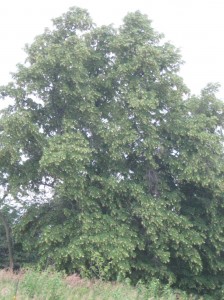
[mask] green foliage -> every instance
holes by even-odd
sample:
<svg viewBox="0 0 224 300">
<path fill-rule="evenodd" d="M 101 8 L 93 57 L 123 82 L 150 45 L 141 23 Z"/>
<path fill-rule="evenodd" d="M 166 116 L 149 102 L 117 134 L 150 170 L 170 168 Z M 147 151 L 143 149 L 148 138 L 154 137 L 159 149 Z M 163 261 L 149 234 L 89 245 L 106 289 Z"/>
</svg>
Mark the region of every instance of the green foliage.
<svg viewBox="0 0 224 300">
<path fill-rule="evenodd" d="M 36 255 L 42 268 L 52 264 L 59 270 L 74 271 L 103 279 L 129 278 L 134 284 L 141 280 L 146 283 L 155 277 L 163 282 L 194 291 L 211 293 L 222 288 L 224 276 L 223 251 L 224 247 L 223 162 L 223 103 L 215 97 L 217 85 L 208 85 L 199 96 L 188 96 L 189 91 L 178 74 L 182 61 L 178 50 L 170 43 L 163 43 L 162 36 L 154 31 L 147 17 L 139 12 L 131 13 L 124 18 L 123 25 L 116 29 L 111 26 L 95 26 L 87 12 L 78 8 L 72 8 L 67 13 L 53 21 L 54 27 L 36 38 L 33 44 L 26 47 L 27 58 L 25 65 L 19 65 L 12 82 L 0 90 L 2 96 L 14 99 L 15 104 L 3 111 L 0 123 L 1 136 L 0 153 L 0 178 L 13 196 L 22 199 L 27 198 L 23 213 L 15 227 L 16 239 L 22 242 L 24 249 Z"/>
<path fill-rule="evenodd" d="M 24 294 L 28 296 L 32 299 L 37 295 L 39 299 L 58 300 L 62 300 L 64 295 L 63 294 L 66 288 L 66 286 L 62 279 L 62 275 L 59 273 L 53 273 L 47 270 L 47 271 L 40 273 L 31 270 L 27 272 L 26 272 L 20 284 L 20 289 Z"/>
</svg>

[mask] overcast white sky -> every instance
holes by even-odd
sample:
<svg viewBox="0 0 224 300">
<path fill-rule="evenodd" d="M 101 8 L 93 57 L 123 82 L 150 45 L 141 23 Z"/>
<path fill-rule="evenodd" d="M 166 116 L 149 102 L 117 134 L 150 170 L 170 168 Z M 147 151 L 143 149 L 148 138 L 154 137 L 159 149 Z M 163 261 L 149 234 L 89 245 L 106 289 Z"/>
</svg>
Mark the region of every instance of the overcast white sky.
<svg viewBox="0 0 224 300">
<path fill-rule="evenodd" d="M 209 82 L 220 82 L 222 86 L 219 96 L 224 100 L 224 19 L 223 15 L 224 9 L 224 0 L 131 0 L 127 1 L 117 0 L 108 1 L 104 0 L 22 0 L 0 0 L 0 35 L 1 39 L 0 72 L 0 85 L 7 83 L 10 79 L 10 72 L 15 71 L 15 67 L 18 62 L 23 62 L 25 58 L 23 50 L 25 43 L 31 43 L 36 35 L 41 34 L 45 28 L 51 25 L 51 19 L 58 16 L 67 11 L 70 6 L 77 6 L 88 9 L 95 23 L 99 24 L 108 24 L 113 23 L 116 25 L 121 23 L 123 17 L 130 11 L 139 10 L 148 15 L 153 22 L 153 26 L 156 30 L 165 34 L 167 40 L 171 41 L 176 47 L 180 48 L 185 64 L 182 68 L 181 74 L 185 82 L 192 92 L 198 94 L 203 87 Z"/>
</svg>

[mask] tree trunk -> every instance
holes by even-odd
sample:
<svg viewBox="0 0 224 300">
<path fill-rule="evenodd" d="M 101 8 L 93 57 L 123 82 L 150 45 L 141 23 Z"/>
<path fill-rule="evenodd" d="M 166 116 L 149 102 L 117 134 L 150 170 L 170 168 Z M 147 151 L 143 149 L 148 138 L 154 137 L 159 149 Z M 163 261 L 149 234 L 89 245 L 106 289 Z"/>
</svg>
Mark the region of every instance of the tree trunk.
<svg viewBox="0 0 224 300">
<path fill-rule="evenodd" d="M 6 218 L 0 209 L 0 219 L 2 222 L 5 229 L 7 245 L 8 251 L 9 263 L 9 267 L 10 271 L 13 271 L 14 264 L 13 255 L 12 247 L 11 232 L 10 226 Z"/>
</svg>

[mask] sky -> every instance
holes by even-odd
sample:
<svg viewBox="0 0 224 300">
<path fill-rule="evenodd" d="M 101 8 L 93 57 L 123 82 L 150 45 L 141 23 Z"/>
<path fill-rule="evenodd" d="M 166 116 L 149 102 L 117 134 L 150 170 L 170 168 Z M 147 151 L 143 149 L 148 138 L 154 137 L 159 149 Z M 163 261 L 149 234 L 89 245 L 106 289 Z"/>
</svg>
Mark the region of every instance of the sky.
<svg viewBox="0 0 224 300">
<path fill-rule="evenodd" d="M 119 0 L 108 1 L 104 0 L 65 0 L 61 1 L 49 0 L 0 0 L 0 35 L 1 39 L 0 58 L 0 85 L 6 84 L 10 79 L 10 72 L 16 71 L 16 64 L 25 60 L 24 45 L 32 43 L 34 37 L 42 33 L 45 27 L 51 27 L 51 19 L 59 16 L 66 11 L 72 6 L 76 6 L 88 9 L 90 14 L 97 25 L 108 24 L 112 23 L 116 26 L 122 23 L 122 18 L 129 12 L 138 10 L 147 15 L 152 21 L 152 25 L 156 31 L 165 34 L 165 41 L 169 41 L 180 49 L 185 64 L 181 68 L 180 74 L 193 94 L 199 94 L 201 89 L 209 82 L 218 82 L 222 85 L 218 97 L 224 100 L 224 19 L 223 15 L 224 7 L 224 0 L 129 0 L 125 1 Z"/>
</svg>

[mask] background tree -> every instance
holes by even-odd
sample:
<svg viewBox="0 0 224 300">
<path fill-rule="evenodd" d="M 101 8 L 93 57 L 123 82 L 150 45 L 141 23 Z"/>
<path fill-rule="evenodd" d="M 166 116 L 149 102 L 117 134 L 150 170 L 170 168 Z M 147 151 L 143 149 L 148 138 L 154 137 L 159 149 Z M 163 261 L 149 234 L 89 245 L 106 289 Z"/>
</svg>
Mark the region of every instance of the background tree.
<svg viewBox="0 0 224 300">
<path fill-rule="evenodd" d="M 222 128 L 223 124 L 223 103 L 215 97 L 216 86 L 210 85 L 203 90 L 201 96 L 187 98 L 189 91 L 177 73 L 182 62 L 178 51 L 170 43 L 163 43 L 162 36 L 154 31 L 147 17 L 139 12 L 131 13 L 124 18 L 123 25 L 116 29 L 111 26 L 95 27 L 87 11 L 73 7 L 65 14 L 53 21 L 54 28 L 37 37 L 31 46 L 26 46 L 27 59 L 25 65 L 18 65 L 18 70 L 13 76 L 13 81 L 1 89 L 2 96 L 14 99 L 15 103 L 2 113 L 1 126 L 0 168 L 2 176 L 6 176 L 9 190 L 18 197 L 28 196 L 27 206 L 16 227 L 17 238 L 22 240 L 24 249 L 36 254 L 43 267 L 52 262 L 58 269 L 64 269 L 69 272 L 78 271 L 85 275 L 114 279 L 118 277 L 130 277 L 133 283 L 141 279 L 147 281 L 153 276 L 185 288 L 210 291 L 221 288 L 224 273 L 223 256 L 223 152 Z"/>
</svg>

